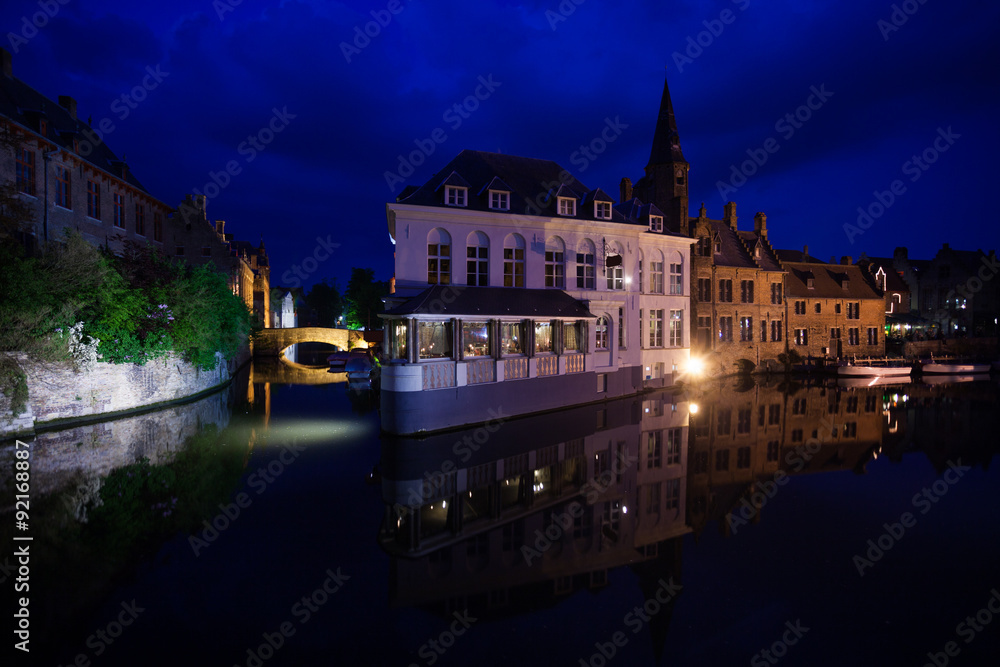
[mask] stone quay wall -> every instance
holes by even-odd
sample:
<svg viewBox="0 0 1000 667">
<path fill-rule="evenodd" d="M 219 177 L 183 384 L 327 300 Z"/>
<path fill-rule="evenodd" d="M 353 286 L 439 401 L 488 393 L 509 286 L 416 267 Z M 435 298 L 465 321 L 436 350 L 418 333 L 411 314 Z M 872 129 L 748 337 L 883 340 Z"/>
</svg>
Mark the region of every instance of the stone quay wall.
<svg viewBox="0 0 1000 667">
<path fill-rule="evenodd" d="M 106 415 L 112 415 L 183 399 L 225 384 L 245 361 L 249 360 L 251 353 L 247 350 L 235 359 L 226 361 L 219 354 L 217 367 L 210 371 L 201 370 L 172 354 L 143 365 L 98 363 L 88 372 L 76 372 L 70 367 L 33 363 L 20 354 L 19 361 L 27 376 L 28 400 L 25 410 L 20 415 L 11 415 L 9 398 L 0 393 L 0 440 L 21 436 L 31 436 L 37 427 L 65 421 L 70 422 Z"/>
</svg>

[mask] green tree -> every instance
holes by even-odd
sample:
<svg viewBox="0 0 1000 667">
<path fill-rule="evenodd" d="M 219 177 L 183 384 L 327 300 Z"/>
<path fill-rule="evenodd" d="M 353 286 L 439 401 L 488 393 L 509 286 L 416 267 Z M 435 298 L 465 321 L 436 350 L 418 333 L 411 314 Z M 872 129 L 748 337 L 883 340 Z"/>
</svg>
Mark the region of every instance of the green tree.
<svg viewBox="0 0 1000 667">
<path fill-rule="evenodd" d="M 354 328 L 382 329 L 382 320 L 376 316 L 383 311 L 384 307 L 382 300 L 388 293 L 388 283 L 383 281 L 374 281 L 374 269 L 354 267 L 344 295 L 346 306 L 346 319 L 349 327 Z"/>
<path fill-rule="evenodd" d="M 332 328 L 336 326 L 338 318 L 343 314 L 343 300 L 335 281 L 331 286 L 325 278 L 322 282 L 315 284 L 304 298 L 307 306 L 316 313 L 318 326 Z"/>
</svg>

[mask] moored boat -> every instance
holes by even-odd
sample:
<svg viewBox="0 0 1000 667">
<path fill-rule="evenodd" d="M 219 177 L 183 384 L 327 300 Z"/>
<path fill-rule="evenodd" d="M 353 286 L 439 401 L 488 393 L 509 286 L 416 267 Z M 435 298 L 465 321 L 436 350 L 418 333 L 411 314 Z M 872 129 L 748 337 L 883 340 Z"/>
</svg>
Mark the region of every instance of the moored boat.
<svg viewBox="0 0 1000 667">
<path fill-rule="evenodd" d="M 930 361 L 923 364 L 921 369 L 924 374 L 943 374 L 947 375 L 989 373 L 991 369 L 991 363 L 981 363 L 969 362 L 953 359 L 948 359 L 942 358 L 935 360 L 932 356 Z"/>
<path fill-rule="evenodd" d="M 858 377 L 869 377 L 873 376 L 882 377 L 908 377 L 912 371 L 912 366 L 904 360 L 880 359 L 855 359 L 848 361 L 840 362 L 837 366 L 837 376 Z"/>
</svg>

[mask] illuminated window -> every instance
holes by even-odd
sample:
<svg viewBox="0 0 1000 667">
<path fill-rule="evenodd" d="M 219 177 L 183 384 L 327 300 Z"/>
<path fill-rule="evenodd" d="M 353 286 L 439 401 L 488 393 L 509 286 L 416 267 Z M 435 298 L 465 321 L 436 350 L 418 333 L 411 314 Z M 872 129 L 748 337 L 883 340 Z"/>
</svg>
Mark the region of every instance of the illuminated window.
<svg viewBox="0 0 1000 667">
<path fill-rule="evenodd" d="M 450 284 L 450 235 L 442 229 L 433 229 L 428 236 L 428 247 L 427 256 L 428 278 L 427 282 L 432 285 L 438 284 L 445 285 Z"/>
<path fill-rule="evenodd" d="M 608 330 L 609 326 L 608 318 L 601 316 L 597 321 L 595 327 L 595 350 L 607 350 L 609 346 Z"/>
<path fill-rule="evenodd" d="M 549 287 L 563 289 L 565 285 L 564 243 L 559 237 L 553 237 L 548 240 L 546 244 L 545 257 L 545 287 Z"/>
<path fill-rule="evenodd" d="M 663 329 L 664 309 L 651 309 L 649 312 L 650 316 L 649 321 L 649 347 L 663 347 Z"/>
<path fill-rule="evenodd" d="M 451 354 L 451 323 L 446 321 L 432 321 L 430 322 L 418 322 L 418 347 L 420 359 L 428 359 L 449 358 Z"/>
<path fill-rule="evenodd" d="M 525 273 L 525 242 L 523 237 L 518 234 L 512 234 L 507 236 L 504 243 L 504 287 L 524 287 Z"/>
</svg>

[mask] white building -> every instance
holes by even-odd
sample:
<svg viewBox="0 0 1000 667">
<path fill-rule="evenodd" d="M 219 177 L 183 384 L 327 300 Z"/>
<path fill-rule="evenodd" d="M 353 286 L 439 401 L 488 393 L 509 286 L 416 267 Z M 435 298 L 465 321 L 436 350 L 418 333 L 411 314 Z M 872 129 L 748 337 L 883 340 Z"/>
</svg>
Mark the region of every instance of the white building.
<svg viewBox="0 0 1000 667">
<path fill-rule="evenodd" d="M 422 186 L 407 188 L 387 209 L 390 234 L 395 244 L 395 292 L 387 302 L 387 351 L 393 361 L 382 371 L 383 429 L 405 434 L 485 421 L 502 405 L 504 415 L 524 414 L 635 393 L 646 387 L 670 385 L 689 357 L 690 287 L 688 283 L 691 240 L 665 230 L 661 211 L 634 198 L 618 204 L 601 189 L 589 189 L 553 161 L 465 150 Z"/>
</svg>

